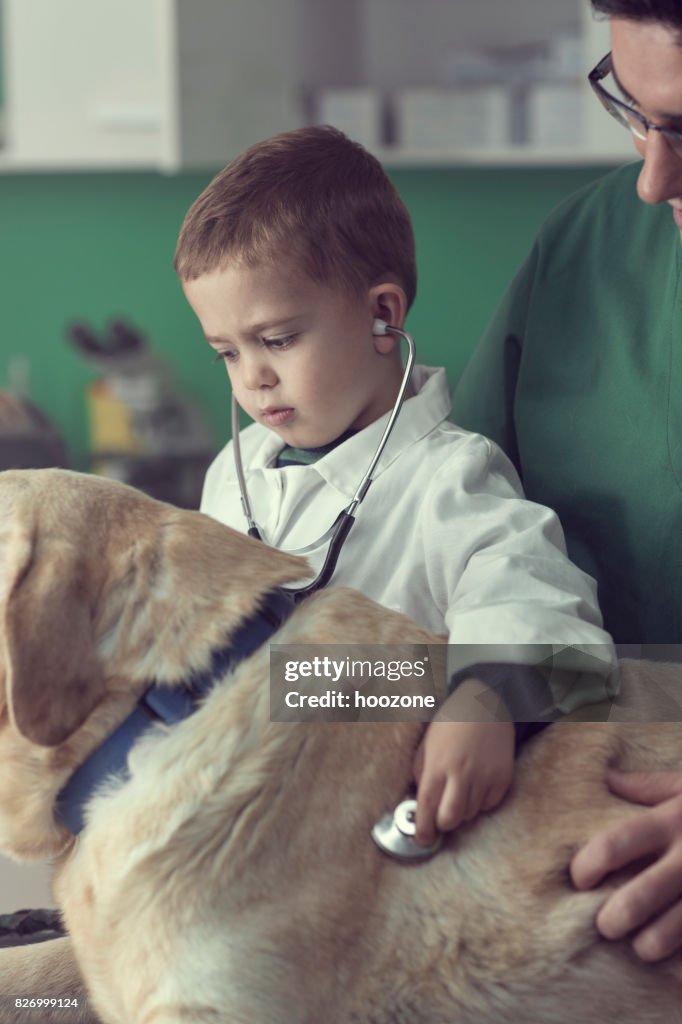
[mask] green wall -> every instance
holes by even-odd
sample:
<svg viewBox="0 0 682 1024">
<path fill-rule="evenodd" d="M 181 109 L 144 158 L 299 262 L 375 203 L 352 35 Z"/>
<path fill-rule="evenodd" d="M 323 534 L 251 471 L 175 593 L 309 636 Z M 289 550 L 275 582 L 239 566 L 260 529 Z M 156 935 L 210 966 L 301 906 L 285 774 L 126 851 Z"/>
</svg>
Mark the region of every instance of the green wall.
<svg viewBox="0 0 682 1024">
<path fill-rule="evenodd" d="M 0 177 L 0 279 L 2 286 L 0 349 L 0 387 L 6 386 L 8 361 L 17 353 L 28 357 L 31 369 L 29 393 L 64 433 L 76 467 L 84 467 L 87 449 L 84 386 L 94 376 L 65 342 L 65 327 L 77 318 L 101 328 L 111 316 L 126 315 L 144 331 L 156 349 L 165 354 L 188 393 L 201 403 L 218 442 L 227 436 L 228 406 L 224 369 L 216 364 L 181 293 L 171 265 L 176 236 L 186 208 L 211 175 L 189 174 L 171 177 L 141 174 L 8 175 Z M 543 217 L 562 197 L 601 174 L 605 168 L 515 169 L 437 169 L 399 170 L 390 173 L 412 214 L 417 238 L 420 281 L 419 296 L 409 319 L 422 362 L 446 364 L 453 383 L 469 356 L 507 282 L 523 258 Z"/>
</svg>

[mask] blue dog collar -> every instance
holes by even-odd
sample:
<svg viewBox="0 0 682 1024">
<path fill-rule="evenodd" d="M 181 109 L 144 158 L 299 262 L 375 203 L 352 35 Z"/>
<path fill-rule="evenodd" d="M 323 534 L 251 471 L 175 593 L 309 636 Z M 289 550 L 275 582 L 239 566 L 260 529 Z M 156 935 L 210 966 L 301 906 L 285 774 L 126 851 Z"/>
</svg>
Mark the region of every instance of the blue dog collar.
<svg viewBox="0 0 682 1024">
<path fill-rule="evenodd" d="M 280 588 L 268 594 L 255 614 L 239 626 L 229 645 L 213 653 L 210 669 L 202 673 L 193 673 L 180 687 L 153 683 L 142 696 L 133 711 L 73 774 L 57 796 L 56 816 L 76 836 L 85 825 L 84 810 L 89 799 L 104 780 L 112 776 L 128 779 L 128 755 L 139 738 L 160 721 L 171 726 L 189 717 L 197 710 L 200 700 L 210 692 L 218 680 L 270 639 L 296 607 L 293 597 Z"/>
</svg>

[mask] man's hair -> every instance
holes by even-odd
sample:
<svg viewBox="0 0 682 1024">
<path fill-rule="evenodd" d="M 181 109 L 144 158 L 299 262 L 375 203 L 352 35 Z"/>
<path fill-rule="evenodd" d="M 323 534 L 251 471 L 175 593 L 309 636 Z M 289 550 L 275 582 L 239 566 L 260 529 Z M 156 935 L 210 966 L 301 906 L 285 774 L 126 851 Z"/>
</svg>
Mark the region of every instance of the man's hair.
<svg viewBox="0 0 682 1024">
<path fill-rule="evenodd" d="M 315 126 L 283 133 L 253 146 L 225 167 L 211 182 L 191 206 L 183 223 L 175 254 L 174 267 L 182 280 L 192 280 L 234 261 L 249 266 L 293 260 L 310 279 L 328 285 L 339 285 L 354 293 L 387 279 L 402 286 L 410 306 L 416 294 L 415 244 L 410 218 L 405 206 L 377 159 L 341 132 L 329 126 Z"/>
<path fill-rule="evenodd" d="M 591 0 L 594 11 L 611 17 L 619 17 L 639 21 L 655 21 L 675 28 L 682 29 L 682 5 L 679 0 Z"/>
</svg>

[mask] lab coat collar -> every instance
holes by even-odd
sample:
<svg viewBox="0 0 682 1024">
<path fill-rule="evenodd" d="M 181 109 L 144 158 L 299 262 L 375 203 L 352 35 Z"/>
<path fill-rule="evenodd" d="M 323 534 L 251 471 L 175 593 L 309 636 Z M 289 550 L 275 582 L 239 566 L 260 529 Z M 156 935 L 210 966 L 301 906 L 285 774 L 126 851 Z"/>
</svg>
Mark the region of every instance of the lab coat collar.
<svg viewBox="0 0 682 1024">
<path fill-rule="evenodd" d="M 392 433 L 374 474 L 376 478 L 409 447 L 425 436 L 450 415 L 451 401 L 444 369 L 416 365 L 411 376 L 415 395 L 405 401 L 396 422 Z M 389 418 L 389 412 L 347 440 L 310 466 L 288 467 L 278 472 L 316 472 L 330 485 L 348 500 L 352 498 L 379 442 Z M 260 436 L 249 456 L 250 469 L 266 469 L 272 466 L 283 444 L 279 436 L 259 425 L 254 425 L 250 430 L 258 431 Z"/>
</svg>

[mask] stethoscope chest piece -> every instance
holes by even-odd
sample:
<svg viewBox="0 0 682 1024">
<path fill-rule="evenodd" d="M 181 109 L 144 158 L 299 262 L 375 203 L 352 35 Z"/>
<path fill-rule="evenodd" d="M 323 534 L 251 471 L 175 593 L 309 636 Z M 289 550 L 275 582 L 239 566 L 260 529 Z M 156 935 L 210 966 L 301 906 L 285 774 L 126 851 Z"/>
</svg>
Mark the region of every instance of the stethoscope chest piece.
<svg viewBox="0 0 682 1024">
<path fill-rule="evenodd" d="M 394 811 L 383 816 L 374 826 L 371 831 L 372 838 L 381 851 L 398 860 L 421 860 L 433 856 L 442 845 L 442 835 L 438 835 L 434 843 L 429 846 L 423 846 L 415 842 L 414 837 L 416 829 L 416 799 L 406 799 L 397 806 Z"/>
</svg>

